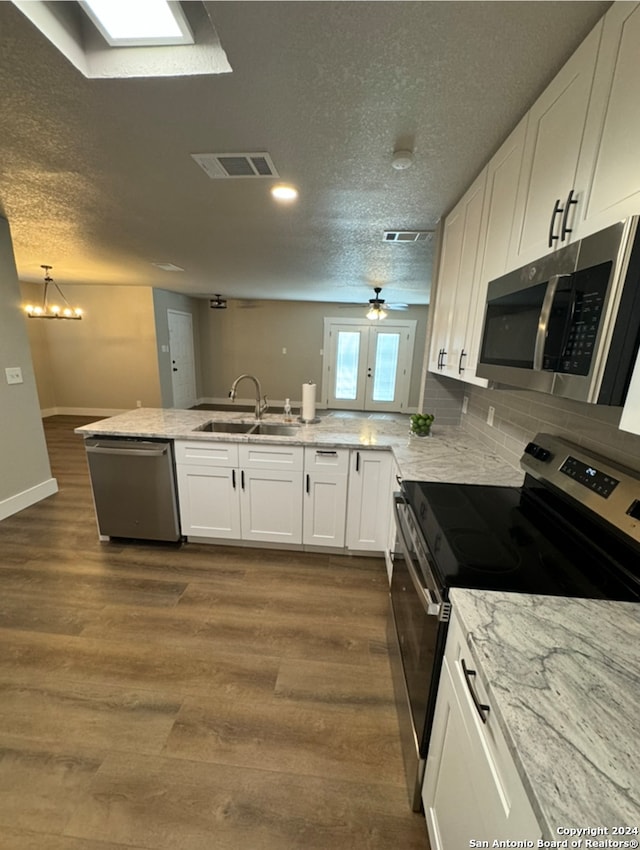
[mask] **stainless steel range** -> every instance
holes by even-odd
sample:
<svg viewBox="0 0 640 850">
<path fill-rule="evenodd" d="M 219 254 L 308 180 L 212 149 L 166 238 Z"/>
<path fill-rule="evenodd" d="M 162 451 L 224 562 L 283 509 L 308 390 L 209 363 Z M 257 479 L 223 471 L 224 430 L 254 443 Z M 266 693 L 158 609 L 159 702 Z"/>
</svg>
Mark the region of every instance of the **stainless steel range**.
<svg viewBox="0 0 640 850">
<path fill-rule="evenodd" d="M 539 434 L 526 448 L 520 462 L 526 474 L 521 488 L 403 481 L 394 503 L 399 546 L 395 559 L 390 591 L 389 646 L 410 801 L 414 812 L 421 809 L 420 791 L 427 753 L 450 612 L 447 592 L 453 587 L 640 602 L 640 475 L 549 434 Z"/>
</svg>

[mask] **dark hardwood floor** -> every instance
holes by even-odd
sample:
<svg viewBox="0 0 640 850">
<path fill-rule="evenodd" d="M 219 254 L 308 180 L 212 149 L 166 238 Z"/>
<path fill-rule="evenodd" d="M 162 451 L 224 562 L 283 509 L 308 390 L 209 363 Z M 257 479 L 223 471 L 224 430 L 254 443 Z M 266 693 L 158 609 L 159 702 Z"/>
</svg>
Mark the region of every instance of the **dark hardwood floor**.
<svg viewBox="0 0 640 850">
<path fill-rule="evenodd" d="M 0 847 L 4 850 L 111 850 L 130 848 L 168 850 L 427 850 L 425 819 L 411 812 L 406 797 L 385 641 L 387 585 L 383 560 L 188 544 L 182 547 L 98 542 L 82 440 L 72 430 L 87 419 L 54 416 L 45 422 L 52 467 L 61 492 L 0 523 Z"/>
</svg>

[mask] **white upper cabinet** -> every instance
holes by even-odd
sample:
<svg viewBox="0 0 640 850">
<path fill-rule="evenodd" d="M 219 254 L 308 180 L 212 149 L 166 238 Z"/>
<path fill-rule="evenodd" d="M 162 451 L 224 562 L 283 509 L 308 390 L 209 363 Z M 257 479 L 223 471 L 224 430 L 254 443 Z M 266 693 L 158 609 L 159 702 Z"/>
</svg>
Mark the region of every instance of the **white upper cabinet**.
<svg viewBox="0 0 640 850">
<path fill-rule="evenodd" d="M 460 376 L 466 382 L 487 386 L 487 380 L 475 377 L 480 348 L 488 283 L 506 272 L 508 263 L 512 232 L 517 229 L 516 206 L 518 184 L 522 166 L 528 117 L 525 117 L 511 134 L 492 158 L 486 169 L 486 189 L 479 245 L 477 281 L 475 285 L 474 301 L 465 336 L 466 354 Z"/>
<path fill-rule="evenodd" d="M 445 220 L 438 278 L 434 319 L 430 352 L 430 370 L 451 377 L 486 384 L 483 379 L 475 379 L 475 371 L 467 369 L 470 337 L 477 306 L 478 263 L 486 178 L 484 170 Z"/>
<path fill-rule="evenodd" d="M 577 184 L 578 168 L 602 30 L 602 20 L 575 52 L 530 110 L 516 209 L 516 220 L 519 225 L 512 242 L 509 267 L 516 268 L 536 259 L 565 244 L 576 236 L 574 225 L 580 214 L 579 208 L 584 204 L 585 187 Z"/>
<path fill-rule="evenodd" d="M 601 43 L 576 183 L 577 187 L 585 186 L 584 195 L 577 210 L 576 229 L 580 236 L 588 235 L 617 221 L 640 212 L 640 112 L 638 106 L 638 81 L 640 77 L 640 8 L 638 3 L 619 2 L 613 5 L 605 17 Z"/>
</svg>

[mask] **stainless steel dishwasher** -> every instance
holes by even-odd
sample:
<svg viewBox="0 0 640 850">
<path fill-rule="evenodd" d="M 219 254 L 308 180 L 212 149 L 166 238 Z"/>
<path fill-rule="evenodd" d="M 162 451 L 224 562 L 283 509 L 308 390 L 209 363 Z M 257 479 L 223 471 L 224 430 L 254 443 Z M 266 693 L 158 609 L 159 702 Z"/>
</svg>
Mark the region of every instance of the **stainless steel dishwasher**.
<svg viewBox="0 0 640 850">
<path fill-rule="evenodd" d="M 100 537 L 117 537 L 164 541 L 177 541 L 180 537 L 172 447 L 171 442 L 128 439 L 106 439 L 88 438 L 85 443 Z"/>
</svg>

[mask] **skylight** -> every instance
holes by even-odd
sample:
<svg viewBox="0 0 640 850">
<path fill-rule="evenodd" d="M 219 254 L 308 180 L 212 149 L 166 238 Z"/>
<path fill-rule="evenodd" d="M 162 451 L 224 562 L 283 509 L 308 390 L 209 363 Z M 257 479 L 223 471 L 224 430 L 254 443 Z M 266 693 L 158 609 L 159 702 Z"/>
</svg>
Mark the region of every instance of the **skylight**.
<svg viewBox="0 0 640 850">
<path fill-rule="evenodd" d="M 98 0 L 82 0 L 81 5 L 111 47 L 190 44 L 194 43 L 193 35 L 179 3 L 173 0 Z"/>
</svg>

